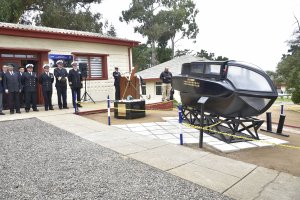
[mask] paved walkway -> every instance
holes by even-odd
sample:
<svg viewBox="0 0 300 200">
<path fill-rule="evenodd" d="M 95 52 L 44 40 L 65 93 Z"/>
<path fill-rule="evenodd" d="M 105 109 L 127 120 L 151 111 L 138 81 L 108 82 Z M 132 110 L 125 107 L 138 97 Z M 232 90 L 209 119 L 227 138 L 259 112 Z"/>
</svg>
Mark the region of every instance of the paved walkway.
<svg viewBox="0 0 300 200">
<path fill-rule="evenodd" d="M 72 114 L 72 110 L 57 110 L 50 112 L 29 113 L 18 115 L 11 115 L 1 116 L 0 120 L 13 120 L 15 119 L 36 117 L 41 120 L 90 141 L 119 153 L 126 157 L 131 158 L 161 170 L 197 184 L 206 187 L 223 194 L 236 199 L 299 199 L 300 195 L 300 178 L 284 173 L 254 165 L 218 156 L 204 151 L 192 149 L 169 143 L 165 141 L 148 137 L 103 124 Z"/>
</svg>

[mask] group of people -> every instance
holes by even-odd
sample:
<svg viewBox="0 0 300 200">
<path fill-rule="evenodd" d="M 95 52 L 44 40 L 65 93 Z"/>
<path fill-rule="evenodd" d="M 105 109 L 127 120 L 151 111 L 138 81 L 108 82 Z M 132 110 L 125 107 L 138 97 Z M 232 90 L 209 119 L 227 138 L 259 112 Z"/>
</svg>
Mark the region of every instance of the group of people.
<svg viewBox="0 0 300 200">
<path fill-rule="evenodd" d="M 58 60 L 56 63 L 58 67 L 54 69 L 54 74 L 49 72 L 50 64 L 44 64 L 43 66 L 44 72 L 38 76 L 33 70 L 34 64 L 26 64 L 26 73 L 24 67 L 20 67 L 18 72 L 15 72 L 13 65 L 4 65 L 2 68 L 2 73 L 0 70 L 0 115 L 4 115 L 3 108 L 10 110 L 10 114 L 21 113 L 20 109 L 24 104 L 25 112 L 29 112 L 32 107 L 32 111 L 39 111 L 37 108 L 37 86 L 39 83 L 42 87 L 42 95 L 43 93 L 45 111 L 54 110 L 52 102 L 53 84 L 56 78 L 55 88 L 56 86 L 58 101 L 58 105 L 59 109 L 69 109 L 67 105 L 67 86 L 68 82 L 72 92 L 72 97 L 73 107 L 82 107 L 80 103 L 81 100 L 80 91 L 82 87 L 82 74 L 78 66 L 77 62 L 72 62 L 73 69 L 68 72 L 63 66 L 64 64 L 62 60 Z M 76 95 L 77 99 L 74 99 Z"/>
</svg>

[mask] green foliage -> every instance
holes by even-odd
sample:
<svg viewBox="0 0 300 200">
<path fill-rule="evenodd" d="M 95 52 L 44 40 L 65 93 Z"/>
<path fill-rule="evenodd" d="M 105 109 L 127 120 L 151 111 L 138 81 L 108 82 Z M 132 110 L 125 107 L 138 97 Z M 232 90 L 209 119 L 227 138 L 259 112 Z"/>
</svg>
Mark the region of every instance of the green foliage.
<svg viewBox="0 0 300 200">
<path fill-rule="evenodd" d="M 100 20 L 101 16 L 99 13 L 93 14 L 90 9 L 91 3 L 101 3 L 101 0 L 49 0 L 51 1 L 43 0 L 1 0 L 0 7 L 0 21 L 13 23 L 32 24 L 56 28 L 61 28 L 75 30 L 95 32 L 101 32 L 103 24 Z M 37 15 L 33 18 L 31 17 L 33 14 Z"/>
<path fill-rule="evenodd" d="M 294 39 L 289 42 L 290 46 L 288 53 L 283 55 L 281 60 L 277 66 L 277 68 L 276 72 L 279 80 L 286 83 L 287 89 L 291 89 L 292 91 L 292 101 L 295 103 L 299 104 L 300 102 L 300 27 L 298 27 L 299 29 L 294 34 Z"/>
<path fill-rule="evenodd" d="M 106 34 L 109 36 L 116 37 L 117 35 L 115 27 L 111 24 L 109 28 L 109 29 Z"/>
<path fill-rule="evenodd" d="M 137 71 L 141 71 L 150 67 L 150 65 L 151 49 L 146 45 L 148 44 L 142 44 L 138 46 L 133 48 L 132 50 L 133 64 L 137 69 Z"/>
<path fill-rule="evenodd" d="M 292 98 L 291 98 L 294 103 L 296 104 L 300 104 L 300 86 L 296 86 L 295 89 L 292 94 Z"/>
<path fill-rule="evenodd" d="M 198 12 L 192 0 L 132 0 L 129 10 L 122 11 L 122 17 L 120 17 L 120 21 L 124 21 L 128 23 L 133 21 L 138 23 L 134 28 L 135 32 L 139 33 L 148 39 L 148 42 L 151 46 L 151 65 L 157 65 L 156 47 L 157 43 L 163 42 L 166 43 L 171 39 L 172 47 L 172 52 L 174 52 L 175 37 L 177 33 L 181 33 L 180 38 L 186 37 L 191 38 L 195 38 L 199 31 L 196 23 L 195 18 Z"/>
<path fill-rule="evenodd" d="M 201 49 L 200 52 L 195 52 L 197 53 L 193 54 L 193 50 L 185 49 L 183 50 L 177 50 L 175 54 L 175 57 L 177 57 L 185 55 L 192 55 L 203 58 L 210 60 L 221 61 L 225 61 L 230 60 L 226 57 L 220 56 L 217 57 L 216 58 L 214 53 L 210 53 L 205 50 Z"/>
</svg>

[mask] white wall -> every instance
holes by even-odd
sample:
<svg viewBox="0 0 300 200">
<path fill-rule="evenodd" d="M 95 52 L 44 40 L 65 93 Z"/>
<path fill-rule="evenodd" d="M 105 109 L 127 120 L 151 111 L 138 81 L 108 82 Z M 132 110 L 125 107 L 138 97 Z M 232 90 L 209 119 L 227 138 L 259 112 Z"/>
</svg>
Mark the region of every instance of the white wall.
<svg viewBox="0 0 300 200">
<path fill-rule="evenodd" d="M 105 100 L 108 94 L 114 100 L 114 92 L 113 79 L 112 75 L 115 66 L 118 66 L 121 73 L 128 72 L 129 70 L 128 47 L 124 46 L 120 46 L 104 44 L 82 42 L 47 39 L 43 39 L 11 36 L 0 35 L 0 47 L 11 48 L 43 49 L 47 49 L 51 50 L 48 54 L 58 54 L 69 55 L 73 52 L 88 53 L 105 54 L 109 55 L 107 60 L 108 74 L 108 80 L 87 81 L 87 91 L 95 101 Z M 68 102 L 71 102 L 71 93 L 68 87 Z M 54 88 L 53 101 L 56 104 L 56 91 Z M 44 63 L 39 66 L 41 68 Z"/>
</svg>

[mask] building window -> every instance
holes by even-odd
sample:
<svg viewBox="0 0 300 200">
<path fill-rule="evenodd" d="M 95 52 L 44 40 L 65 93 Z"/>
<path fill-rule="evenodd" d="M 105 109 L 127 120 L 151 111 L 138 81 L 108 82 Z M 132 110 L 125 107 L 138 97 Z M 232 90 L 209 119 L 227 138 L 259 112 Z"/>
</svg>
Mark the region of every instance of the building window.
<svg viewBox="0 0 300 200">
<path fill-rule="evenodd" d="M 107 63 L 106 65 L 107 56 L 87 55 L 76 55 L 75 58 L 75 62 L 76 60 L 79 64 L 82 63 L 86 63 L 87 65 L 87 78 L 90 79 L 107 79 Z"/>
<path fill-rule="evenodd" d="M 142 95 L 146 95 L 146 83 L 142 83 L 141 86 L 142 91 Z"/>
<path fill-rule="evenodd" d="M 160 82 L 156 82 L 155 84 L 156 88 L 155 86 L 156 90 L 156 95 L 162 95 L 162 83 Z"/>
</svg>

